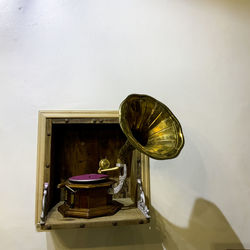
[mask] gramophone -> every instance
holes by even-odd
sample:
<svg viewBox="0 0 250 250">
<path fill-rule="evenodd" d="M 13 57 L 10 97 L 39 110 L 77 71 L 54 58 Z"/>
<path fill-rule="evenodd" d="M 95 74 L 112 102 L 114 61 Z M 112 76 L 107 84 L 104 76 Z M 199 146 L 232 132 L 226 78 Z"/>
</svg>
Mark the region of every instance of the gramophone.
<svg viewBox="0 0 250 250">
<path fill-rule="evenodd" d="M 167 106 L 152 97 L 145 95 L 131 94 L 121 104 L 119 110 L 119 123 L 121 128 L 127 139 L 126 143 L 121 148 L 117 158 L 117 162 L 115 166 L 111 166 L 109 161 L 106 157 L 100 160 L 97 173 L 86 174 L 81 176 L 73 176 L 64 182 L 59 184 L 57 188 L 65 188 L 66 194 L 65 202 L 58 209 L 63 216 L 89 218 L 115 214 L 123 205 L 112 199 L 113 195 L 119 193 L 123 186 L 127 173 L 128 157 L 135 148 L 141 152 L 152 158 L 159 160 L 169 159 L 177 157 L 181 150 L 184 144 L 184 139 L 180 123 Z M 140 189 L 140 196 L 138 199 L 137 205 L 146 217 L 150 217 L 148 208 L 145 204 L 145 200 L 140 179 L 137 180 L 138 189 Z M 118 183 L 107 175 L 109 172 L 119 170 L 120 174 Z"/>
</svg>

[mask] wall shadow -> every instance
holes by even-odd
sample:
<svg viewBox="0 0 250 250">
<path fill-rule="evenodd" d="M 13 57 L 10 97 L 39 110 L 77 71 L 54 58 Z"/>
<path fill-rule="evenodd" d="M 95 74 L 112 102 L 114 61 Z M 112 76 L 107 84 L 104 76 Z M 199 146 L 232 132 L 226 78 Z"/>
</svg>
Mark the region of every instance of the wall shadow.
<svg viewBox="0 0 250 250">
<path fill-rule="evenodd" d="M 105 249 L 125 249 L 136 250 L 143 249 L 156 250 L 160 249 L 177 250 L 228 250 L 237 249 L 243 250 L 244 248 L 238 237 L 223 214 L 217 206 L 211 202 L 200 198 L 196 200 L 189 220 L 189 224 L 187 228 L 180 227 L 175 225 L 162 216 L 158 211 L 151 207 L 151 212 L 152 218 L 150 224 L 125 226 L 119 226 L 108 228 L 64 229 L 56 230 L 46 233 L 47 243 L 47 249 Z"/>
<path fill-rule="evenodd" d="M 217 206 L 211 202 L 200 198 L 195 201 L 191 215 L 189 221 L 188 227 L 186 228 L 179 227 L 175 225 L 166 219 L 157 211 L 153 207 L 151 210 L 152 217 L 155 218 L 155 222 L 156 230 L 160 230 L 163 243 L 166 249 L 173 250 L 228 250 L 235 249 L 240 250 L 244 249 L 244 248 L 240 240 L 223 214 Z"/>
</svg>

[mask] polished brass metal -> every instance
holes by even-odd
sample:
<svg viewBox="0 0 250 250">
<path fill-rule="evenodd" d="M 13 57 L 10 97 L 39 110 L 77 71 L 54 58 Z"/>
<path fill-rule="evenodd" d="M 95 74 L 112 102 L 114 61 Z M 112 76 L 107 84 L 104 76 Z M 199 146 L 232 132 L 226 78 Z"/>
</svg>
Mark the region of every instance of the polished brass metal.
<svg viewBox="0 0 250 250">
<path fill-rule="evenodd" d="M 115 166 L 117 167 L 115 167 L 104 169 L 99 168 L 98 171 L 98 173 L 103 173 L 111 171 L 114 171 L 119 169 L 119 167 Z"/>
<path fill-rule="evenodd" d="M 106 169 L 108 169 L 110 166 L 110 161 L 106 158 L 102 159 L 99 161 L 99 168 L 103 170 Z"/>
<path fill-rule="evenodd" d="M 127 138 L 127 142 L 121 150 L 118 158 L 122 158 L 121 161 L 124 161 L 124 155 L 131 150 L 131 146 L 136 149 L 154 159 L 170 159 L 178 156 L 184 144 L 184 138 L 181 126 L 177 119 L 167 106 L 150 96 L 146 95 L 132 94 L 127 97 L 121 104 L 119 110 L 119 122 L 122 130 Z"/>
<path fill-rule="evenodd" d="M 99 166 L 98 173 L 103 173 L 111 171 L 118 170 L 119 168 L 118 166 L 114 167 L 111 168 L 110 165 L 110 163 L 108 159 L 106 158 L 102 159 L 101 159 L 99 163 Z"/>
</svg>

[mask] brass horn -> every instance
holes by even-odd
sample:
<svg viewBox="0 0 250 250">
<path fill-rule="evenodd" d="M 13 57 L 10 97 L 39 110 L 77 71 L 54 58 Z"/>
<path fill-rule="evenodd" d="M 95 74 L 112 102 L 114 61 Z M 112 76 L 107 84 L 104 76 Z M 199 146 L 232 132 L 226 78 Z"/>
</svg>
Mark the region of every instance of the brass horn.
<svg viewBox="0 0 250 250">
<path fill-rule="evenodd" d="M 146 95 L 132 94 L 127 97 L 121 104 L 119 110 L 119 120 L 120 126 L 127 138 L 127 141 L 121 149 L 118 158 L 118 162 L 125 163 L 127 155 L 130 150 L 136 149 L 154 159 L 170 159 L 178 156 L 184 144 L 184 138 L 181 126 L 177 119 L 167 106 L 150 96 Z"/>
<path fill-rule="evenodd" d="M 145 95 L 131 94 L 121 104 L 119 110 L 119 120 L 120 126 L 127 138 L 126 142 L 119 151 L 116 167 L 110 168 L 107 159 L 102 159 L 99 164 L 99 168 L 98 172 L 100 173 L 123 168 L 123 175 L 119 175 L 119 184 L 108 192 L 115 194 L 120 191 L 127 176 L 127 169 L 126 165 L 128 161 L 128 154 L 134 149 L 136 149 L 150 157 L 156 159 L 170 159 L 176 157 L 180 152 L 184 144 L 184 138 L 181 126 L 177 119 L 167 106 L 152 97 Z M 147 207 L 139 202 L 138 207 L 149 217 Z"/>
</svg>

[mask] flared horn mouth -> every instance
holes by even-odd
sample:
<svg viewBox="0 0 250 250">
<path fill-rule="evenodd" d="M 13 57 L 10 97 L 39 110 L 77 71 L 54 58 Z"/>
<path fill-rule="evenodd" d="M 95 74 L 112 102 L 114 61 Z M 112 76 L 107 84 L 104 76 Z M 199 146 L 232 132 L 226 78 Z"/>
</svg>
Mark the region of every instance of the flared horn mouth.
<svg viewBox="0 0 250 250">
<path fill-rule="evenodd" d="M 145 95 L 131 94 L 121 104 L 119 110 L 119 120 L 121 128 L 131 145 L 143 153 L 155 159 L 168 159 L 176 157 L 180 152 L 184 144 L 184 138 L 181 126 L 177 119 L 167 106 L 152 97 Z"/>
</svg>

